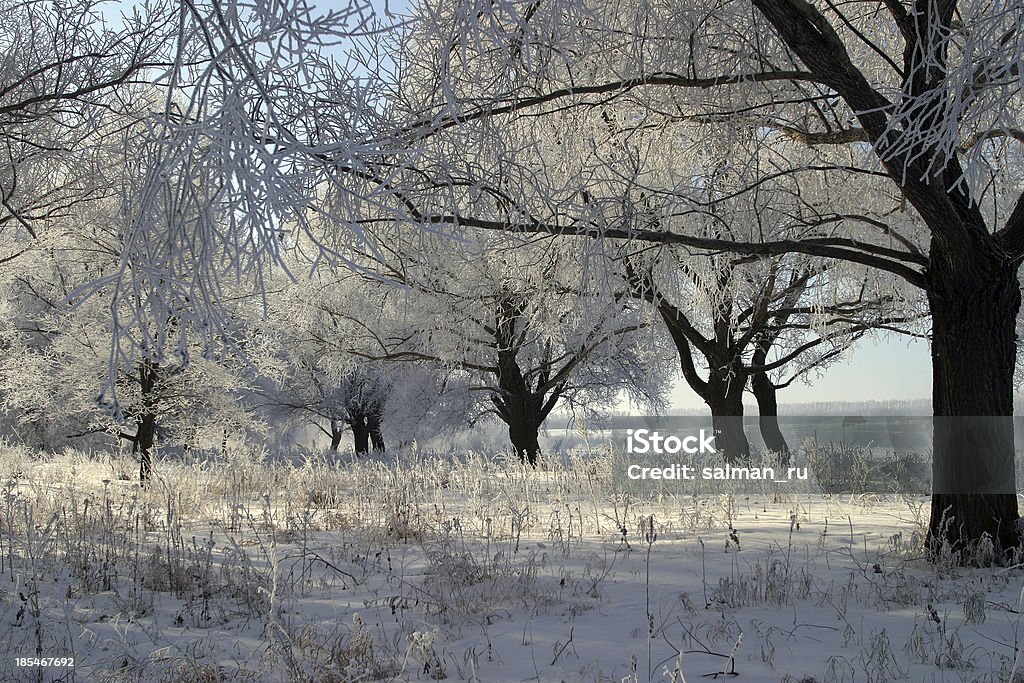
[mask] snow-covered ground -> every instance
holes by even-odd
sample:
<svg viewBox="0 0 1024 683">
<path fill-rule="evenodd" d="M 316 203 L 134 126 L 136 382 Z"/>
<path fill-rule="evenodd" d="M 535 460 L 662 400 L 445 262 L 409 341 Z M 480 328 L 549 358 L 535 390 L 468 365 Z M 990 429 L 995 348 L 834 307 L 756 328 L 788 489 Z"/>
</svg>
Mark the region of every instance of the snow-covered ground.
<svg viewBox="0 0 1024 683">
<path fill-rule="evenodd" d="M 0 680 L 265 681 L 467 680 L 484 681 L 1024 681 L 1024 570 L 1019 566 L 982 570 L 957 568 L 953 558 L 929 564 L 922 559 L 927 498 L 793 494 L 633 497 L 613 493 L 605 455 L 587 451 L 535 471 L 497 456 L 417 454 L 349 463 L 320 458 L 281 460 L 241 451 L 212 462 L 160 461 L 151 487 L 139 489 L 130 458 L 70 452 L 41 458 L 9 447 L 0 451 Z M 18 666 L 38 657 L 74 658 L 74 667 Z"/>
</svg>

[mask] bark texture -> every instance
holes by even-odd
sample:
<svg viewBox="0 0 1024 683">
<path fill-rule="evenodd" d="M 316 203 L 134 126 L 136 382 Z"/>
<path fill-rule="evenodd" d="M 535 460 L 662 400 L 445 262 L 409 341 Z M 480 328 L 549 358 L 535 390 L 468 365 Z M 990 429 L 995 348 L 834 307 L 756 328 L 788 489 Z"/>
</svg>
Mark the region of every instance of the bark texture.
<svg viewBox="0 0 1024 683">
<path fill-rule="evenodd" d="M 1013 374 L 1016 355 L 1015 322 L 1020 306 L 1020 292 L 1015 266 L 1002 254 L 991 252 L 981 240 L 975 249 L 966 244 L 956 245 L 954 254 L 944 254 L 944 247 L 933 242 L 929 295 L 933 324 L 932 358 L 933 370 L 934 448 L 932 509 L 929 529 L 933 547 L 944 541 L 962 550 L 987 535 L 1000 551 L 1019 545 L 1015 524 L 1018 517 L 1013 440 Z"/>
<path fill-rule="evenodd" d="M 933 492 L 929 535 L 932 548 L 944 542 L 966 551 L 989 539 L 997 549 L 997 558 L 1019 544 L 1012 422 L 1012 380 L 1016 355 L 1015 322 L 1021 304 L 1017 272 L 1024 253 L 1024 195 L 1019 198 L 1004 227 L 990 229 L 966 182 L 959 156 L 953 155 L 937 167 L 930 166 L 932 140 L 949 121 L 944 101 L 948 94 L 945 38 L 955 32 L 956 3 L 915 0 L 909 8 L 899 3 L 886 3 L 904 42 L 902 71 L 904 75 L 903 94 L 894 104 L 877 91 L 853 62 L 840 36 L 821 12 L 805 0 L 752 0 L 755 7 L 770 21 L 783 41 L 818 79 L 843 98 L 877 150 L 885 170 L 928 226 L 932 238 L 924 273 L 905 273 L 909 257 L 888 258 L 882 266 L 922 288 L 928 297 L 933 327 L 932 353 L 934 429 Z M 895 111 L 905 116 L 905 123 L 890 129 L 889 116 Z M 909 148 L 900 137 L 900 129 L 913 128 Z"/>
</svg>

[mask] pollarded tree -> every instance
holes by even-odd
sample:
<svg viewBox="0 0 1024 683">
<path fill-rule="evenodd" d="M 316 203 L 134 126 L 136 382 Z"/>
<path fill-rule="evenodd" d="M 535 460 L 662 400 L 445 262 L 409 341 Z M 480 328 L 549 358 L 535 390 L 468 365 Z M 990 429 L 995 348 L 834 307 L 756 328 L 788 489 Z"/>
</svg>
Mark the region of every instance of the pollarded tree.
<svg viewBox="0 0 1024 683">
<path fill-rule="evenodd" d="M 933 406 L 937 418 L 931 532 L 959 547 L 989 537 L 1003 550 L 1020 543 L 1014 527 L 1018 517 L 1011 424 L 1013 367 L 1016 356 L 1014 328 L 1021 301 L 1017 273 L 1024 254 L 1024 207 L 1018 173 L 1023 45 L 1016 28 L 1021 10 L 1015 2 L 884 2 L 878 7 L 789 0 L 734 0 L 677 7 L 574 2 L 504 3 L 483 8 L 465 2 L 452 9 L 423 6 L 421 29 L 432 35 L 412 64 L 431 63 L 439 74 L 437 96 L 412 114 L 406 134 L 423 144 L 428 138 L 447 137 L 452 141 L 429 143 L 440 152 L 491 146 L 510 130 L 573 111 L 585 119 L 624 109 L 635 136 L 688 125 L 711 137 L 725 121 L 766 132 L 766 151 L 772 151 L 771 139 L 801 141 L 809 153 L 775 158 L 778 170 L 752 183 L 741 196 L 754 196 L 774 178 L 847 175 L 883 179 L 925 230 L 923 240 L 907 239 L 863 211 L 837 211 L 833 219 L 770 237 L 718 238 L 689 234 L 684 223 L 670 221 L 694 205 L 684 182 L 655 188 L 666 223 L 662 230 L 615 219 L 611 200 L 602 214 L 572 206 L 561 186 L 551 185 L 537 157 L 516 144 L 504 164 L 530 168 L 523 191 L 503 186 L 509 209 L 503 220 L 475 216 L 471 199 L 457 189 L 442 155 L 433 168 L 425 160 L 409 184 L 450 185 L 449 198 L 409 206 L 410 217 L 423 222 L 636 240 L 757 256 L 797 253 L 866 265 L 897 276 L 926 295 L 932 320 Z M 477 189 L 491 177 L 478 174 L 460 185 Z M 972 426 L 962 420 L 972 415 L 985 417 Z M 580 176 L 589 194 L 594 176 Z M 433 47 L 433 59 L 421 59 Z"/>
<path fill-rule="evenodd" d="M 371 450 L 381 452 L 386 450 L 382 427 L 387 399 L 390 389 L 389 379 L 385 373 L 374 371 L 377 369 L 367 364 L 358 365 L 338 383 L 336 400 L 343 409 L 344 420 L 352 431 L 355 453 L 366 453 Z M 336 451 L 335 438 L 332 436 L 332 449 Z"/>
</svg>

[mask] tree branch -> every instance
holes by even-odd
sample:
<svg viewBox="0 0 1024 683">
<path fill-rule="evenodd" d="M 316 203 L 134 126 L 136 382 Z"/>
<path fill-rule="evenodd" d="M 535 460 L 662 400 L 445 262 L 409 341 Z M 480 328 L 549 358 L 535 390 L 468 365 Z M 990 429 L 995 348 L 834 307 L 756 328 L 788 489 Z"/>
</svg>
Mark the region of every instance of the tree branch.
<svg viewBox="0 0 1024 683">
<path fill-rule="evenodd" d="M 923 273 L 878 254 L 882 253 L 917 263 L 920 257 L 902 251 L 869 245 L 842 238 L 823 238 L 815 240 L 781 240 L 761 243 L 697 237 L 659 230 L 634 230 L 556 225 L 539 222 L 519 223 L 493 221 L 450 214 L 421 217 L 426 223 L 459 225 L 490 230 L 526 233 L 540 233 L 646 242 L 658 244 L 676 244 L 714 252 L 737 253 L 758 256 L 769 256 L 798 253 L 859 263 L 895 274 L 916 287 L 922 288 L 926 285 Z M 869 254 L 856 249 L 870 249 Z"/>
</svg>

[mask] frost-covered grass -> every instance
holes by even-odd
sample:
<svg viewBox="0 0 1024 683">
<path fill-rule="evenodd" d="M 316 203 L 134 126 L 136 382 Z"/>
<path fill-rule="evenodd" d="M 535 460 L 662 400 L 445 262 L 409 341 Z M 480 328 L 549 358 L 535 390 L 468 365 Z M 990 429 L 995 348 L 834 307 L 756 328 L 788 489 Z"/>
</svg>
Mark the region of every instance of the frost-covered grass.
<svg viewBox="0 0 1024 683">
<path fill-rule="evenodd" d="M 932 565 L 921 558 L 928 499 L 784 495 L 626 497 L 612 493 L 607 456 L 585 449 L 533 471 L 501 456 L 408 453 L 347 463 L 322 456 L 274 458 L 260 452 L 236 452 L 209 462 L 160 461 L 153 485 L 143 490 L 130 477 L 135 464 L 125 456 L 72 452 L 44 455 L 3 447 L 0 460 L 0 680 L 261 681 L 473 680 L 484 681 L 697 681 L 708 675 L 742 681 L 1024 681 L 1024 570 L 1019 566 L 986 570 L 958 568 L 952 556 Z M 75 657 L 74 669 L 17 667 L 15 657 Z"/>
</svg>

